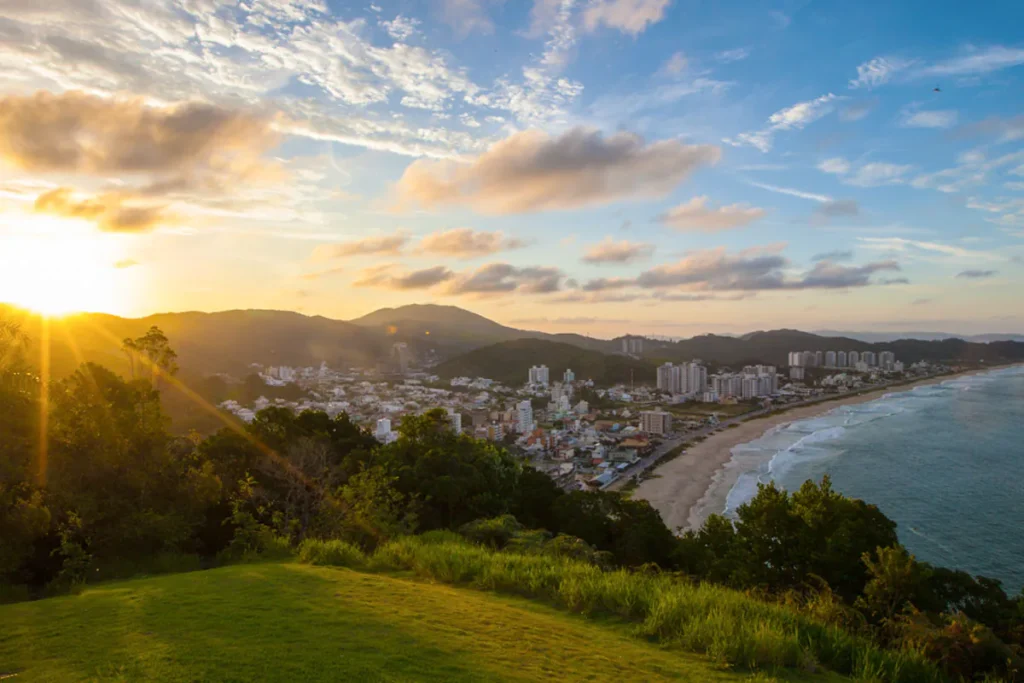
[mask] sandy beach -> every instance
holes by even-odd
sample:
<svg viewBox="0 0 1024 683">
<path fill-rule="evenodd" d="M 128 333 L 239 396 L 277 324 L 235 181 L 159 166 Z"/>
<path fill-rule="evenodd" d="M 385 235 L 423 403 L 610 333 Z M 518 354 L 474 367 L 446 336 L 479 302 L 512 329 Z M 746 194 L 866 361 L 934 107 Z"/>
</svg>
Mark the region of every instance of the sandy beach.
<svg viewBox="0 0 1024 683">
<path fill-rule="evenodd" d="M 654 470 L 652 474 L 657 475 L 642 482 L 633 493 L 633 498 L 647 500 L 659 511 L 668 527 L 673 530 L 699 528 L 710 514 L 720 513 L 725 509 L 727 495 L 744 469 L 744 464 L 736 462 L 732 457 L 731 451 L 735 446 L 753 441 L 775 427 L 825 414 L 842 406 L 864 403 L 879 399 L 885 394 L 909 391 L 915 387 L 936 384 L 953 378 L 989 371 L 985 369 L 941 376 L 895 386 L 890 386 L 847 397 L 794 408 L 779 414 L 741 422 L 707 438 L 702 442 L 690 445 L 684 453 Z"/>
</svg>

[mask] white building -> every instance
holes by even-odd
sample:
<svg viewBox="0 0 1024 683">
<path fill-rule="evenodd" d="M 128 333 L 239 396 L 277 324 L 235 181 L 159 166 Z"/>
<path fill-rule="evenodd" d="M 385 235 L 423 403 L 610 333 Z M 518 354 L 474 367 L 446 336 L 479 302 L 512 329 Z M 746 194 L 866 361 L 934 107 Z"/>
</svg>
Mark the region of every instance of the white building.
<svg viewBox="0 0 1024 683">
<path fill-rule="evenodd" d="M 627 336 L 622 339 L 622 353 L 636 355 L 643 352 L 643 346 L 644 338 L 640 337 L 633 337 Z"/>
<path fill-rule="evenodd" d="M 640 427 L 641 431 L 651 434 L 665 435 L 671 431 L 671 416 L 668 412 L 660 411 L 642 411 L 640 414 Z"/>
<path fill-rule="evenodd" d="M 456 434 L 462 434 L 462 414 L 452 408 L 447 408 L 447 412 L 449 421 L 451 423 L 452 429 Z"/>
<path fill-rule="evenodd" d="M 547 385 L 549 382 L 549 369 L 544 365 L 530 367 L 528 381 L 529 384 L 542 385 Z"/>
<path fill-rule="evenodd" d="M 382 418 L 377 421 L 375 433 L 377 440 L 387 444 L 391 435 L 391 420 L 387 418 Z"/>
<path fill-rule="evenodd" d="M 861 361 L 865 363 L 869 367 L 873 367 L 877 366 L 877 358 L 876 354 L 872 351 L 866 351 L 861 354 Z"/>
<path fill-rule="evenodd" d="M 837 367 L 842 368 L 848 367 L 847 352 L 845 351 L 839 351 L 837 354 Z"/>
<path fill-rule="evenodd" d="M 848 354 L 848 363 L 847 367 L 855 367 L 861 360 L 859 352 L 855 351 L 850 351 Z"/>
<path fill-rule="evenodd" d="M 566 369 L 563 375 L 563 383 L 569 384 L 575 381 L 575 375 L 571 369 Z"/>
<path fill-rule="evenodd" d="M 527 434 L 533 431 L 534 426 L 532 406 L 530 400 L 524 400 L 519 403 L 517 407 L 517 421 L 518 431 L 523 434 Z"/>
<path fill-rule="evenodd" d="M 827 351 L 825 354 L 825 367 L 833 368 L 837 366 L 837 353 L 834 351 Z"/>
</svg>

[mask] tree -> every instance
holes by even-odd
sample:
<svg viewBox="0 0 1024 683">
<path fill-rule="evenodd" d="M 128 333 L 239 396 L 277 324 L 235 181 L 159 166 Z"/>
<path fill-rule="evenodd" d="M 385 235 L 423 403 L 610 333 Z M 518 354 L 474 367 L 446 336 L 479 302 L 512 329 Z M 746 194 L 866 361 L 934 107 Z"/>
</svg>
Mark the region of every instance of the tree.
<svg viewBox="0 0 1024 683">
<path fill-rule="evenodd" d="M 677 541 L 656 511 L 646 501 L 630 500 L 616 493 L 575 491 L 559 497 L 552 506 L 557 532 L 574 536 L 599 549 L 610 552 L 618 564 L 633 566 L 654 563 L 662 567 L 674 566 Z"/>
<path fill-rule="evenodd" d="M 864 553 L 862 561 L 867 570 L 869 579 L 864 588 L 863 595 L 857 599 L 856 604 L 865 614 L 877 624 L 884 625 L 908 609 L 924 604 L 927 600 L 930 573 L 927 567 L 917 562 L 914 557 L 902 546 L 895 545 L 888 547 L 879 547 L 872 553 Z"/>
<path fill-rule="evenodd" d="M 150 375 L 155 384 L 159 385 L 160 376 L 173 376 L 178 372 L 177 353 L 170 347 L 168 337 L 156 326 L 152 326 L 145 335 L 135 339 L 127 338 L 122 342 L 122 349 L 129 358 L 132 378 L 136 377 L 136 361 L 141 361 L 150 368 Z"/>
</svg>

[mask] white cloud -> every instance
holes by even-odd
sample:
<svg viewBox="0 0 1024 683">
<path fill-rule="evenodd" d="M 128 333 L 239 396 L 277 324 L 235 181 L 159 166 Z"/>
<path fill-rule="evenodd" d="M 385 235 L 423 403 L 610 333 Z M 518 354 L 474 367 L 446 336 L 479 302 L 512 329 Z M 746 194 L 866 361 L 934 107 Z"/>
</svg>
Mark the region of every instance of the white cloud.
<svg viewBox="0 0 1024 683">
<path fill-rule="evenodd" d="M 583 10 L 583 21 L 587 31 L 592 31 L 603 25 L 635 36 L 643 32 L 647 27 L 661 21 L 671 0 L 590 0 L 590 4 Z"/>
<path fill-rule="evenodd" d="M 932 111 L 925 111 L 909 112 L 905 113 L 902 125 L 906 127 L 933 128 L 949 128 L 956 124 L 958 116 L 956 110 L 934 110 Z"/>
<path fill-rule="evenodd" d="M 857 77 L 849 82 L 849 87 L 853 89 L 866 88 L 873 88 L 889 82 L 895 75 L 911 66 L 913 62 L 891 57 L 877 57 L 867 62 L 863 63 L 857 67 Z"/>
<path fill-rule="evenodd" d="M 901 184 L 905 182 L 905 177 L 912 169 L 912 165 L 902 165 L 879 162 L 872 162 L 859 167 L 852 174 L 845 177 L 844 182 L 850 185 L 861 187 L 872 187 L 891 184 Z"/>
<path fill-rule="evenodd" d="M 846 159 L 839 157 L 835 157 L 820 162 L 817 166 L 818 169 L 826 173 L 841 175 L 847 173 L 850 169 L 850 164 Z"/>
<path fill-rule="evenodd" d="M 743 47 L 721 51 L 715 54 L 715 60 L 725 63 L 730 63 L 743 60 L 749 57 L 750 53 L 750 49 Z"/>
<path fill-rule="evenodd" d="M 441 18 L 447 24 L 459 35 L 464 37 L 472 33 L 491 34 L 494 30 L 494 23 L 489 17 L 484 7 L 485 0 L 441 0 L 440 5 Z"/>
<path fill-rule="evenodd" d="M 1008 48 L 1001 46 L 993 46 L 983 49 L 972 49 L 962 56 L 943 61 L 924 68 L 919 73 L 923 76 L 957 76 L 983 74 L 1002 69 L 1024 64 L 1024 49 Z"/>
<path fill-rule="evenodd" d="M 711 232 L 736 228 L 747 225 L 763 217 L 765 213 L 764 209 L 740 204 L 734 204 L 718 207 L 708 206 L 708 196 L 696 196 L 689 201 L 671 208 L 657 219 L 661 222 L 680 231 L 696 231 Z"/>
<path fill-rule="evenodd" d="M 589 248 L 585 253 L 582 260 L 585 262 L 598 264 L 605 263 L 629 263 L 650 257 L 654 250 L 654 246 L 646 243 L 631 242 L 627 240 L 617 241 L 610 237 L 606 237 L 603 241 Z"/>
<path fill-rule="evenodd" d="M 725 143 L 737 146 L 745 144 L 755 147 L 763 152 L 771 151 L 774 135 L 778 131 L 801 130 L 807 125 L 825 116 L 833 111 L 835 100 L 842 99 L 831 93 L 829 93 L 818 98 L 798 103 L 778 111 L 771 115 L 768 120 L 768 126 L 760 130 L 738 134 L 734 139 L 723 139 Z"/>
<path fill-rule="evenodd" d="M 688 63 L 687 59 L 683 52 L 679 51 L 674 53 L 665 63 L 662 67 L 663 71 L 669 74 L 678 74 L 686 70 Z"/>
<path fill-rule="evenodd" d="M 381 26 L 385 29 L 390 36 L 396 40 L 401 41 L 406 40 L 417 32 L 417 27 L 420 23 L 418 19 L 404 17 L 398 14 L 393 20 L 381 22 Z"/>
<path fill-rule="evenodd" d="M 800 198 L 824 203 L 832 201 L 831 196 L 807 192 L 796 189 L 756 182 L 748 181 L 749 185 L 772 192 Z"/>
</svg>

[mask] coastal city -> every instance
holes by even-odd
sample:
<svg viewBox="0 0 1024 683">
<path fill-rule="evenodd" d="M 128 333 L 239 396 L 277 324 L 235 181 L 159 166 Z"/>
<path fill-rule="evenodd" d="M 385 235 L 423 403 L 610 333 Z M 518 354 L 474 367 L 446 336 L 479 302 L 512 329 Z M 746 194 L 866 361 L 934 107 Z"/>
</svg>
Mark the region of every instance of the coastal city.
<svg viewBox="0 0 1024 683">
<path fill-rule="evenodd" d="M 590 490 L 616 489 L 639 480 L 649 469 L 685 451 L 685 447 L 744 420 L 798 406 L 947 372 L 947 367 L 919 361 L 906 367 L 891 351 L 865 352 L 837 350 L 791 351 L 787 369 L 763 364 L 731 368 L 720 366 L 712 373 L 702 360 L 658 365 L 652 376 L 636 378 L 632 383 L 601 386 L 568 368 L 556 375 L 543 363 L 527 369 L 520 385 L 506 385 L 486 377 L 455 377 L 443 380 L 428 367 L 418 367 L 405 343 L 396 343 L 391 353 L 391 365 L 385 368 L 334 370 L 323 363 L 318 367 L 252 366 L 268 391 L 247 406 L 230 399 L 219 406 L 244 421 L 251 421 L 259 410 L 274 405 L 300 411 L 321 410 L 332 416 L 345 412 L 383 443 L 394 441 L 403 416 L 440 408 L 446 412 L 453 431 L 500 443 L 554 479 L 562 488 Z M 636 356 L 644 351 L 643 337 L 627 337 L 622 340 L 622 354 Z M 303 398 L 271 398 L 274 389 L 291 385 L 302 390 Z"/>
</svg>

